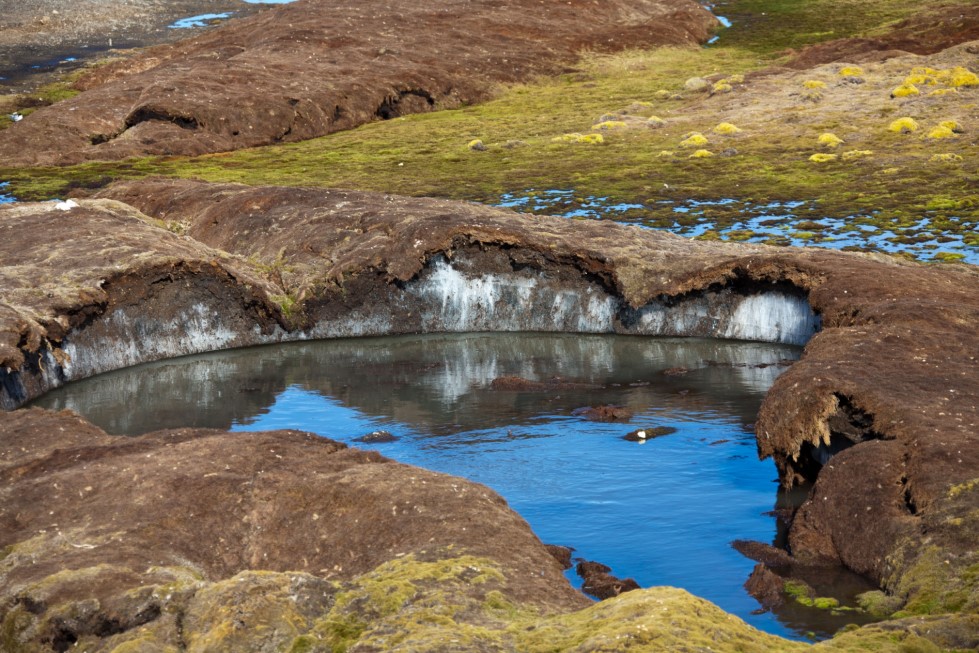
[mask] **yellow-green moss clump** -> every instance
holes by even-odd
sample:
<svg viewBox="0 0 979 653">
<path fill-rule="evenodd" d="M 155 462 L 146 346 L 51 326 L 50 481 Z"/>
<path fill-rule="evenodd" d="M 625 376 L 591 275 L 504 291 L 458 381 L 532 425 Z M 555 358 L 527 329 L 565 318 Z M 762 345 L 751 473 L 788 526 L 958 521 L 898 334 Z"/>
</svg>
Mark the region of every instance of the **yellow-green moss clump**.
<svg viewBox="0 0 979 653">
<path fill-rule="evenodd" d="M 974 478 L 969 481 L 950 487 L 948 491 L 948 497 L 953 499 L 961 494 L 973 491 L 974 490 L 979 489 L 979 478 Z"/>
<path fill-rule="evenodd" d="M 809 89 L 826 89 L 826 83 L 818 80 L 807 80 L 802 83 L 804 88 Z"/>
<path fill-rule="evenodd" d="M 709 158 L 714 156 L 713 152 L 705 149 L 698 149 L 689 156 L 689 158 Z"/>
<path fill-rule="evenodd" d="M 910 133 L 919 130 L 919 124 L 912 117 L 901 117 L 891 122 L 888 127 L 889 131 L 897 133 Z"/>
<path fill-rule="evenodd" d="M 946 127 L 956 134 L 964 133 L 964 129 L 957 121 L 953 120 L 940 121 L 939 126 Z"/>
<path fill-rule="evenodd" d="M 485 151 L 488 149 L 481 139 L 475 139 L 470 141 L 467 145 L 468 149 L 475 151 Z"/>
<path fill-rule="evenodd" d="M 836 148 L 845 141 L 832 133 L 827 132 L 820 135 L 817 140 L 820 146 L 821 145 L 828 148 Z"/>
<path fill-rule="evenodd" d="M 948 84 L 953 87 L 972 87 L 979 86 L 979 76 L 963 67 L 956 67 L 950 72 Z"/>
<path fill-rule="evenodd" d="M 666 121 L 661 118 L 657 116 L 650 116 L 646 122 L 646 126 L 652 128 L 660 128 L 666 126 Z"/>
<path fill-rule="evenodd" d="M 627 127 L 627 123 L 620 120 L 605 120 L 592 126 L 592 130 L 606 130 L 621 129 Z"/>
<path fill-rule="evenodd" d="M 913 84 L 903 83 L 891 91 L 891 98 L 899 98 L 919 95 L 920 93 L 919 89 L 915 86 Z"/>
<path fill-rule="evenodd" d="M 913 73 L 905 78 L 903 82 L 904 85 L 912 86 L 921 85 L 932 86 L 937 85 L 938 81 L 932 74 L 922 72 L 920 73 Z"/>
<path fill-rule="evenodd" d="M 700 148 L 710 142 L 701 132 L 692 132 L 685 137 L 679 144 L 681 147 L 692 148 Z"/>
<path fill-rule="evenodd" d="M 929 131 L 926 138 L 935 139 L 939 139 L 952 138 L 956 137 L 956 133 L 950 128 L 944 125 L 938 125 Z"/>
<path fill-rule="evenodd" d="M 873 155 L 873 151 L 869 150 L 852 150 L 845 152 L 843 152 L 841 156 L 842 160 L 847 161 L 865 158 L 869 157 Z"/>
<path fill-rule="evenodd" d="M 810 156 L 809 159 L 810 161 L 818 163 L 822 163 L 834 161 L 838 158 L 838 154 L 821 153 L 817 153 Z"/>
<path fill-rule="evenodd" d="M 931 156 L 929 160 L 930 162 L 939 163 L 953 163 L 962 161 L 962 156 L 954 153 L 939 153 Z"/>
<path fill-rule="evenodd" d="M 590 134 L 568 133 L 552 138 L 552 142 L 599 144 L 604 143 L 604 137 L 600 134 Z"/>
<path fill-rule="evenodd" d="M 861 77 L 864 73 L 863 69 L 858 66 L 845 66 L 838 71 L 838 75 L 844 77 Z"/>
<path fill-rule="evenodd" d="M 713 128 L 713 132 L 718 134 L 725 135 L 732 135 L 738 133 L 742 131 L 740 128 L 733 124 L 728 122 L 721 122 Z"/>
<path fill-rule="evenodd" d="M 720 81 L 712 85 L 712 93 L 730 93 L 733 89 L 732 85 L 724 81 Z"/>
</svg>

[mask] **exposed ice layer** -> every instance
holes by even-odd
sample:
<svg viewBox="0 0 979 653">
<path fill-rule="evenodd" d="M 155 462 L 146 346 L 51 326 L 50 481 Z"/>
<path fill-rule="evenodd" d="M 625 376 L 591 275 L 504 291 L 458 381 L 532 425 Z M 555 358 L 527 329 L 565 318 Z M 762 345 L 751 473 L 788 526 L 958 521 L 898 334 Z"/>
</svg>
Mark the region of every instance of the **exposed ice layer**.
<svg viewBox="0 0 979 653">
<path fill-rule="evenodd" d="M 496 274 L 469 276 L 441 257 L 432 264 L 430 274 L 407 288 L 405 293 L 417 300 L 410 303 L 423 313 L 423 331 L 544 331 L 709 337 L 800 345 L 805 344 L 819 328 L 819 320 L 803 297 L 778 291 L 744 295 L 729 290 L 693 295 L 677 300 L 653 301 L 635 312 L 594 284 L 582 282 L 573 289 L 537 274 L 523 272 L 505 276 Z"/>
<path fill-rule="evenodd" d="M 527 268 L 509 273 L 480 273 L 469 270 L 464 259 L 435 258 L 419 277 L 400 289 L 389 287 L 386 300 L 363 304 L 334 319 L 322 320 L 304 331 L 288 332 L 280 327 L 265 332 L 256 324 L 230 322 L 217 304 L 197 303 L 176 309 L 170 320 L 147 319 L 137 307 L 121 307 L 79 331 L 71 331 L 60 345 L 62 353 L 44 349 L 36 371 L 0 370 L 0 407 L 9 410 L 66 382 L 146 362 L 228 348 L 297 340 L 439 332 L 534 331 L 704 337 L 802 345 L 820 328 L 819 320 L 803 297 L 775 290 L 744 295 L 728 289 L 654 301 L 636 311 L 586 277 L 557 277 Z"/>
<path fill-rule="evenodd" d="M 807 300 L 801 297 L 774 292 L 747 296 L 741 299 L 722 337 L 732 339 L 772 342 L 801 345 L 806 343 L 819 328 L 820 324 L 818 317 L 814 314 Z"/>
<path fill-rule="evenodd" d="M 566 290 L 553 282 L 524 273 L 505 276 L 492 274 L 472 277 L 457 269 L 442 257 L 433 263 L 431 274 L 406 288 L 406 294 L 422 313 L 422 330 L 453 332 L 476 331 L 512 331 L 613 332 L 613 319 L 620 304 L 619 300 L 590 285 L 578 289 Z"/>
<path fill-rule="evenodd" d="M 205 304 L 197 303 L 174 314 L 172 319 L 164 322 L 144 319 L 134 307 L 115 310 L 108 317 L 106 326 L 114 335 L 113 340 L 101 339 L 94 345 L 90 342 L 79 342 L 74 338 L 67 338 L 61 347 L 68 358 L 62 366 L 64 380 L 69 381 L 146 362 L 227 348 L 239 338 L 238 334 L 222 323 L 222 317 Z"/>
</svg>

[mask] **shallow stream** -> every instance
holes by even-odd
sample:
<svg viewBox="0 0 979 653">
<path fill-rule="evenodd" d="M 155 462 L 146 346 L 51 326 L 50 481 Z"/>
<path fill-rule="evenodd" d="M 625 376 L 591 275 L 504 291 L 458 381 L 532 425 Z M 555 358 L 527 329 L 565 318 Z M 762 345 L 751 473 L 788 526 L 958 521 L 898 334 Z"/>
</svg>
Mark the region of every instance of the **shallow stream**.
<svg viewBox="0 0 979 653">
<path fill-rule="evenodd" d="M 369 338 L 297 343 L 215 353 L 144 365 L 73 383 L 40 399 L 34 405 L 74 409 L 113 434 L 135 434 L 166 427 L 195 426 L 237 430 L 304 429 L 356 446 L 372 448 L 400 461 L 482 482 L 503 495 L 545 542 L 574 547 L 576 557 L 603 562 L 619 577 L 633 577 L 643 586 L 674 585 L 701 595 L 763 630 L 797 638 L 826 637 L 855 617 L 799 606 L 765 614 L 742 587 L 755 564 L 730 547 L 735 538 L 775 542 L 781 536 L 772 509 L 789 499 L 779 494 L 774 463 L 758 460 L 751 426 L 766 390 L 802 351 L 800 347 L 730 341 L 617 336 L 509 333 Z M 609 404 L 627 407 L 634 416 L 621 422 L 593 422 L 573 413 L 577 408 Z M 495 390 L 490 383 L 506 375 L 546 383 L 557 378 L 566 383 L 537 391 Z M 845 574 L 817 590 L 845 601 L 870 587 Z M 640 443 L 623 439 L 628 432 L 658 426 L 674 428 L 677 432 Z M 356 440 L 379 429 L 398 437 L 395 442 L 364 444 Z"/>
</svg>

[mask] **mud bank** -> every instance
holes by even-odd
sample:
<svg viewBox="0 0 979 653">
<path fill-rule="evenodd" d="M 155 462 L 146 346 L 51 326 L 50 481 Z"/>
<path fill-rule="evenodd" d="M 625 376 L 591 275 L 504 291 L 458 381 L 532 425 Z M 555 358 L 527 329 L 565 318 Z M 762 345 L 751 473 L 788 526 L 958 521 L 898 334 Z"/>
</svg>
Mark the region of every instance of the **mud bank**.
<svg viewBox="0 0 979 653">
<path fill-rule="evenodd" d="M 225 24 L 191 39 L 146 50 L 135 57 L 91 71 L 74 85 L 82 94 L 38 111 L 0 133 L 0 155 L 12 165 L 58 165 L 152 154 L 193 155 L 308 139 L 373 121 L 472 103 L 488 98 L 497 86 L 559 71 L 586 49 L 609 50 L 665 44 L 692 45 L 704 42 L 718 21 L 694 0 L 662 0 L 542 3 L 520 0 L 508 2 L 504 12 L 496 1 L 432 0 L 399 7 L 377 0 L 349 5 L 314 0 L 301 0 Z"/>
<path fill-rule="evenodd" d="M 780 377 L 766 399 L 756 427 L 760 453 L 774 456 L 784 485 L 815 481 L 815 488 L 792 522 L 790 540 L 794 564 L 843 564 L 878 581 L 909 620 L 920 614 L 946 615 L 928 626 L 930 636 L 943 646 L 974 646 L 979 598 L 975 575 L 979 452 L 975 445 L 979 383 L 976 363 L 979 273 L 969 265 L 937 268 L 882 257 L 692 241 L 625 226 L 522 216 L 469 204 L 340 191 L 248 187 L 169 181 L 148 181 L 116 185 L 65 213 L 48 204 L 16 204 L 0 208 L 3 295 L 2 342 L 4 405 L 9 409 L 59 383 L 122 365 L 217 348 L 312 337 L 486 328 L 709 335 L 808 342 L 803 358 Z M 44 414 L 15 411 L 4 421 L 19 420 L 54 419 Z M 897 621 L 886 625 L 907 636 L 911 622 Z"/>
</svg>

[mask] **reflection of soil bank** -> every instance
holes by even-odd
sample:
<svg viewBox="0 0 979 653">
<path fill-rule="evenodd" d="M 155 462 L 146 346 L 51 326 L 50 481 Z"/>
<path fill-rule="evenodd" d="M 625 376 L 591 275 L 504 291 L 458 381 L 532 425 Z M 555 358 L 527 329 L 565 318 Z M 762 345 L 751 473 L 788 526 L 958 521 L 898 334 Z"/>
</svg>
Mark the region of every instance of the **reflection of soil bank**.
<svg viewBox="0 0 979 653">
<path fill-rule="evenodd" d="M 738 315 L 737 306 L 772 289 L 799 300 L 821 318 L 821 330 L 806 345 L 802 360 L 785 370 L 766 397 L 756 427 L 760 452 L 775 457 L 784 486 L 815 480 L 814 488 L 789 529 L 792 556 L 804 563 L 839 562 L 872 578 L 904 603 L 905 611 L 946 615 L 931 633 L 943 646 L 976 647 L 976 629 L 967 614 L 979 603 L 974 570 L 979 520 L 975 507 L 979 461 L 974 424 L 979 423 L 979 375 L 976 368 L 979 273 L 967 266 L 937 268 L 888 259 L 847 254 L 697 242 L 612 224 L 523 217 L 472 205 L 348 192 L 204 185 L 190 182 L 150 181 L 116 186 L 103 193 L 145 211 L 105 199 L 84 202 L 66 214 L 44 204 L 0 207 L 0 224 L 4 226 L 0 350 L 5 401 L 12 406 L 75 374 L 93 374 L 101 361 L 113 366 L 208 349 L 284 339 L 397 330 L 453 330 L 473 325 L 522 327 L 521 319 L 565 330 L 604 331 L 681 324 L 698 332 L 716 328 L 715 319 Z M 523 319 L 498 300 L 498 291 L 515 301 L 549 301 L 550 310 L 530 310 Z M 432 283 L 440 276 L 466 288 L 465 302 Z M 573 291 L 572 311 L 553 310 L 560 293 Z M 652 304 L 669 319 L 642 321 L 643 310 Z M 774 327 L 781 310 L 761 311 Z M 712 296 L 721 298 L 721 312 L 712 314 Z M 887 627 L 906 630 L 911 622 L 896 621 Z"/>
</svg>

